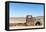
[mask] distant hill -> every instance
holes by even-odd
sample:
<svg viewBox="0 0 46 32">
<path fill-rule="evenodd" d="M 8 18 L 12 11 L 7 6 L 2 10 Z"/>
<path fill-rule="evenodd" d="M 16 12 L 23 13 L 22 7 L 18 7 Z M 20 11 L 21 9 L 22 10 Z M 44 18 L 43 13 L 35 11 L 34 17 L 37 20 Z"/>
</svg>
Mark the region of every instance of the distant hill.
<svg viewBox="0 0 46 32">
<path fill-rule="evenodd" d="M 26 20 L 26 17 L 10 17 L 10 20 L 18 20 L 22 21 Z"/>
</svg>

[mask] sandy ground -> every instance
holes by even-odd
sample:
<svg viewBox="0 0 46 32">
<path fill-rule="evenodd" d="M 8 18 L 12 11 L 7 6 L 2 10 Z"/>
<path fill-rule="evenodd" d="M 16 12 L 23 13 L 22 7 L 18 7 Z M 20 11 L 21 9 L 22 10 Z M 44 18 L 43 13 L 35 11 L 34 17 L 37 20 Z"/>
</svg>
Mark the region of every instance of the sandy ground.
<svg viewBox="0 0 46 32">
<path fill-rule="evenodd" d="M 26 18 L 22 17 L 24 18 L 20 17 L 22 18 L 18 17 L 20 18 L 10 18 L 9 23 L 25 23 L 26 22 Z"/>
<path fill-rule="evenodd" d="M 9 29 L 20 29 L 31 28 L 42 28 L 44 26 L 11 26 L 13 27 L 9 27 Z"/>
<path fill-rule="evenodd" d="M 10 18 L 9 23 L 25 23 L 26 22 L 26 18 Z M 19 29 L 30 28 L 39 28 L 43 27 L 43 25 L 41 26 L 10 26 L 9 29 Z"/>
</svg>

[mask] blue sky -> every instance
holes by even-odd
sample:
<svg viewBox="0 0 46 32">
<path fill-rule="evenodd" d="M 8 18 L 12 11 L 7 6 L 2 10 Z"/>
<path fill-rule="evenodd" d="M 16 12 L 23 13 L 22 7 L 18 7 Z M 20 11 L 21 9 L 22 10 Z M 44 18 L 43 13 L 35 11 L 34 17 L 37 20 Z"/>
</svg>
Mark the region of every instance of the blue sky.
<svg viewBox="0 0 46 32">
<path fill-rule="evenodd" d="M 43 16 L 43 10 L 44 6 L 39 4 L 28 4 L 16 3 L 10 3 L 10 7 L 8 8 L 10 8 L 9 13 L 10 11 L 10 17 L 25 17 L 27 15 L 38 16 Z"/>
</svg>

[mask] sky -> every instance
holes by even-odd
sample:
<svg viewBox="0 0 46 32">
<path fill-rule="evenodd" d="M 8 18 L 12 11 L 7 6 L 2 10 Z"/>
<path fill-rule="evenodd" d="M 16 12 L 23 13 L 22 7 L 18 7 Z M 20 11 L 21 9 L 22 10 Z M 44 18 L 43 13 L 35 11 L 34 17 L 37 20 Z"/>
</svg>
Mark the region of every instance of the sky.
<svg viewBox="0 0 46 32">
<path fill-rule="evenodd" d="M 38 16 L 43 16 L 44 8 L 43 10 L 44 6 L 43 5 L 37 4 L 29 4 L 17 3 L 10 3 L 9 6 L 10 4 L 9 9 L 9 11 L 10 15 L 9 13 L 10 17 L 26 17 L 26 15 L 31 15 L 35 17 Z"/>
</svg>

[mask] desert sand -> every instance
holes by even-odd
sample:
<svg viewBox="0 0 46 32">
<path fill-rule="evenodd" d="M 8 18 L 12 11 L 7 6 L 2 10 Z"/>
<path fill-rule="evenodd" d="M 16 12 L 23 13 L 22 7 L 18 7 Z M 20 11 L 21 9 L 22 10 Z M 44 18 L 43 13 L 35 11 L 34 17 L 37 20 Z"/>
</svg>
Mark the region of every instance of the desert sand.
<svg viewBox="0 0 46 32">
<path fill-rule="evenodd" d="M 26 17 L 11 17 L 9 21 L 9 23 L 26 23 Z M 41 26 L 10 26 L 9 30 L 10 29 L 19 29 L 30 28 L 39 28 L 43 27 L 43 25 Z"/>
</svg>

